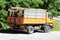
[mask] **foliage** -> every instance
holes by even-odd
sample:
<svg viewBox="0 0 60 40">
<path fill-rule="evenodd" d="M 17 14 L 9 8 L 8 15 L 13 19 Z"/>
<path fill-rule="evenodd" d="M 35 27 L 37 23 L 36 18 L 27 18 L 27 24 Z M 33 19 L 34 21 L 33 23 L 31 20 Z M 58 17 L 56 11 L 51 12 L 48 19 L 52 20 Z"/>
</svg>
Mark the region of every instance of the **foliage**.
<svg viewBox="0 0 60 40">
<path fill-rule="evenodd" d="M 0 10 L 0 30 L 1 28 L 4 29 L 10 28 L 9 25 L 6 24 L 6 23 L 7 11 L 5 10 Z"/>
<path fill-rule="evenodd" d="M 0 22 L 4 23 L 6 23 L 6 20 L 8 9 L 11 7 L 20 7 L 33 8 L 38 8 L 45 9 L 49 12 L 50 12 L 55 16 L 56 16 L 60 15 L 60 0 L 0 0 Z M 2 23 L 0 23 L 0 24 L 1 24 Z M 6 25 L 7 25 L 8 24 L 6 24 Z"/>
<path fill-rule="evenodd" d="M 54 20 L 53 28 L 52 31 L 60 31 L 60 20 Z"/>
<path fill-rule="evenodd" d="M 6 1 L 4 0 L 0 0 L 0 10 L 5 8 L 5 5 Z"/>
<path fill-rule="evenodd" d="M 5 24 L 7 23 L 0 22 L 0 23 L 2 27 L 2 29 L 9 29 L 10 28 L 9 25 Z"/>
</svg>

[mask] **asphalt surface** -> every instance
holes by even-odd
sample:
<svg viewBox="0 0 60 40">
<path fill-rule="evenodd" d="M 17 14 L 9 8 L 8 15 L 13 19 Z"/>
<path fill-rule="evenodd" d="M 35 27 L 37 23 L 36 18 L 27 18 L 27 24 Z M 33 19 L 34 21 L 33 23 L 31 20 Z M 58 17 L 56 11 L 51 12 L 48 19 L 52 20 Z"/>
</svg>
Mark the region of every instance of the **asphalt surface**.
<svg viewBox="0 0 60 40">
<path fill-rule="evenodd" d="M 54 17 L 52 18 L 55 20 L 60 20 L 60 18 Z"/>
<path fill-rule="evenodd" d="M 0 33 L 0 40 L 60 40 L 60 31 L 52 31 L 54 32 L 45 33 L 37 32 L 32 34 L 20 33 Z"/>
</svg>

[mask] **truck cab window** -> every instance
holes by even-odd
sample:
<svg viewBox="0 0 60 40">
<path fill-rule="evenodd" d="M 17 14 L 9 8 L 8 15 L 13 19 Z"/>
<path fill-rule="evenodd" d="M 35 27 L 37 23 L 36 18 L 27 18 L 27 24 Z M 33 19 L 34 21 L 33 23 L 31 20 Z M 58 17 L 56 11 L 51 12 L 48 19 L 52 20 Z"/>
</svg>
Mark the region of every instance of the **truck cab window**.
<svg viewBox="0 0 60 40">
<path fill-rule="evenodd" d="M 13 12 L 12 11 L 8 11 L 8 16 L 12 16 Z"/>
<path fill-rule="evenodd" d="M 52 14 L 48 14 L 48 18 L 53 19 L 53 15 Z"/>
<path fill-rule="evenodd" d="M 18 13 L 18 17 L 23 17 L 24 13 L 23 15 L 23 11 L 19 11 Z"/>
<path fill-rule="evenodd" d="M 17 12 L 14 12 L 14 17 L 18 17 L 18 16 Z"/>
</svg>

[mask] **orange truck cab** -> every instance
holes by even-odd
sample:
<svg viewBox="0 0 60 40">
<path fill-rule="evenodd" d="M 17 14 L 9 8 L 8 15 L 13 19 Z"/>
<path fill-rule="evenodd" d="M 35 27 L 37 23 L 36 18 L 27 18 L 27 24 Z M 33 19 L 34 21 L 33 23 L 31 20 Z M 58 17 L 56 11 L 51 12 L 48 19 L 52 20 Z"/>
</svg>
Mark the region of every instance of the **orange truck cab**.
<svg viewBox="0 0 60 40">
<path fill-rule="evenodd" d="M 13 7 L 9 9 L 8 8 L 8 12 L 7 21 L 9 25 L 10 25 L 12 30 L 19 31 L 24 31 L 28 33 L 33 33 L 35 29 L 36 30 L 42 30 L 44 32 L 49 32 L 50 30 L 53 26 L 53 16 L 46 11 L 47 10 L 41 9 L 36 9 L 28 8 L 27 10 L 27 8 Z"/>
</svg>

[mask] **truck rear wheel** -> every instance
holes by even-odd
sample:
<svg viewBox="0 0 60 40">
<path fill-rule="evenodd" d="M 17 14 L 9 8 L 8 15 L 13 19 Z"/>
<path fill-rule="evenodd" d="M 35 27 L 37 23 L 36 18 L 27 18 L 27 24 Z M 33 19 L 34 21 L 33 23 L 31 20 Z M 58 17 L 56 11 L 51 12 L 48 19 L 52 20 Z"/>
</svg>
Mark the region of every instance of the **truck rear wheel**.
<svg viewBox="0 0 60 40">
<path fill-rule="evenodd" d="M 33 26 L 27 26 L 27 32 L 28 34 L 32 34 L 34 31 L 34 30 Z"/>
<path fill-rule="evenodd" d="M 50 31 L 50 26 L 48 25 L 42 25 L 44 26 L 40 29 L 45 33 L 51 32 Z"/>
</svg>

